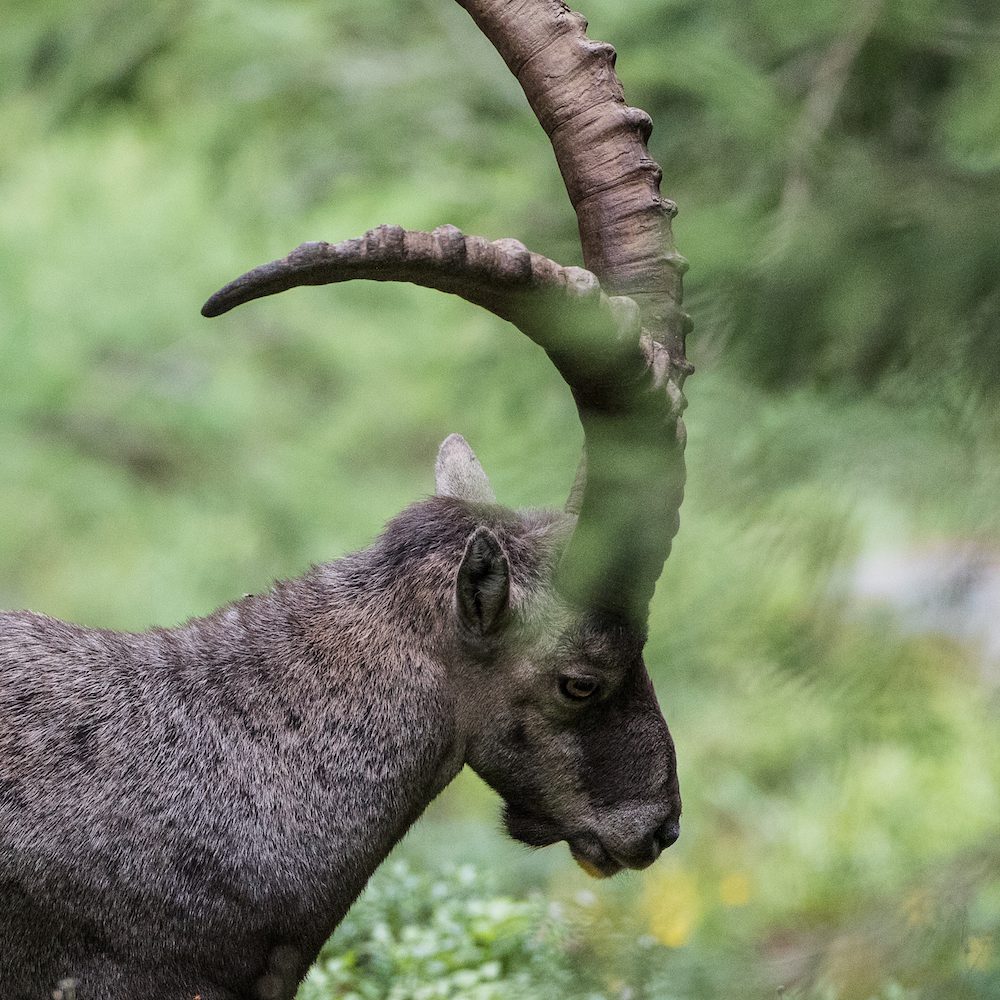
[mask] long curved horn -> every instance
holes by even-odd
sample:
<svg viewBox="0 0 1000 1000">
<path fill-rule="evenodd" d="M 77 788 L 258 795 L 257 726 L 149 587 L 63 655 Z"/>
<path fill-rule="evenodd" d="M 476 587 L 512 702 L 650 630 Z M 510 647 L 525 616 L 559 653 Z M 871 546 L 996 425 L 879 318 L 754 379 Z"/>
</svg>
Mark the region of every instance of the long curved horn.
<svg viewBox="0 0 1000 1000">
<path fill-rule="evenodd" d="M 578 605 L 644 630 L 651 596 L 677 529 L 684 482 L 683 381 L 691 369 L 683 350 L 691 320 L 680 310 L 681 278 L 687 263 L 673 248 L 670 225 L 677 206 L 659 196 L 660 169 L 645 148 L 652 124 L 644 112 L 627 106 L 614 70 L 615 49 L 586 37 L 587 22 L 559 0 L 458 0 L 494 45 L 521 84 L 535 115 L 549 136 L 578 220 L 586 270 L 561 266 L 509 239 L 491 243 L 447 226 L 425 234 L 385 226 L 340 244 L 306 243 L 289 256 L 253 270 L 214 294 L 202 313 L 215 316 L 240 303 L 296 286 L 362 279 L 412 282 L 458 295 L 510 321 L 546 350 L 572 391 L 585 432 L 586 474 L 579 477 L 570 500 L 580 514 L 559 570 L 557 585 Z"/>
<path fill-rule="evenodd" d="M 429 233 L 384 224 L 358 238 L 335 244 L 316 242 L 303 244 L 284 258 L 254 268 L 213 294 L 202 307 L 202 315 L 213 318 L 251 300 L 300 286 L 338 283 L 358 279 L 412 283 L 456 295 L 512 323 L 547 352 L 567 380 L 598 379 L 605 370 L 614 375 L 624 366 L 644 367 L 638 310 L 630 298 L 605 296 L 595 275 L 583 268 L 562 266 L 548 258 L 530 251 L 515 239 L 490 240 L 464 234 L 454 226 L 442 226 Z"/>
<path fill-rule="evenodd" d="M 649 601 L 678 526 L 685 481 L 682 383 L 692 369 L 685 357 L 685 339 L 692 323 L 680 308 L 685 260 L 674 249 L 670 222 L 678 209 L 659 194 L 662 171 L 645 147 L 653 125 L 645 112 L 628 106 L 614 70 L 616 54 L 612 46 L 586 38 L 587 20 L 558 0 L 458 0 L 493 44 L 519 82 L 537 118 L 550 140 L 571 202 L 576 212 L 585 263 L 609 293 L 630 296 L 639 306 L 642 326 L 649 340 L 650 377 L 623 408 L 613 411 L 587 405 L 580 408 L 585 434 L 586 461 L 569 502 L 579 507 L 579 519 L 561 568 L 561 588 L 582 603 L 644 625 Z"/>
</svg>

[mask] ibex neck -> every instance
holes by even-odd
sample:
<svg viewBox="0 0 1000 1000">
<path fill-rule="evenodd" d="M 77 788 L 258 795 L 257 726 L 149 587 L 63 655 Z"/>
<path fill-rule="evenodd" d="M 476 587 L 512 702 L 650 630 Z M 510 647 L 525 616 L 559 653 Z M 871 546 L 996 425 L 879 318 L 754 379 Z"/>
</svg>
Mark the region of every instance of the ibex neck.
<svg viewBox="0 0 1000 1000">
<path fill-rule="evenodd" d="M 461 766 L 464 749 L 456 737 L 453 711 L 433 629 L 424 628 L 426 596 L 386 586 L 378 546 L 175 629 L 132 635 L 93 632 L 34 616 L 15 616 L 12 640 L 20 648 L 61 649 L 50 658 L 68 700 L 58 717 L 109 720 L 76 740 L 89 739 L 85 799 L 66 803 L 75 820 L 65 828 L 30 822 L 32 850 L 46 856 L 75 858 L 65 878 L 80 883 L 79 896 L 126 936 L 107 945 L 137 967 L 156 969 L 184 954 L 180 975 L 198 983 L 243 984 L 249 997 L 279 948 L 292 987 L 393 845 Z M 67 740 L 33 777 L 42 809 L 61 775 L 79 766 Z M 158 932 L 139 944 L 126 934 L 139 911 Z M 141 867 L 117 866 L 126 842 L 146 844 Z M 48 829 L 60 829 L 73 843 L 49 843 Z M 114 879 L 97 883 L 86 873 L 113 870 Z M 200 915 L 196 924 L 176 916 L 192 909 Z"/>
<path fill-rule="evenodd" d="M 427 593 L 387 585 L 378 552 L 370 550 L 278 586 L 267 595 L 250 597 L 163 638 L 189 648 L 190 676 L 178 679 L 180 696 L 194 699 L 200 719 L 199 740 L 217 744 L 220 754 L 212 765 L 210 798 L 219 800 L 241 832 L 232 849 L 246 853 L 244 878 L 262 877 L 269 897 L 253 904 L 275 907 L 272 917 L 302 942 L 304 952 L 322 942 L 398 839 L 462 765 L 463 748 L 457 744 L 453 712 L 440 655 Z"/>
</svg>

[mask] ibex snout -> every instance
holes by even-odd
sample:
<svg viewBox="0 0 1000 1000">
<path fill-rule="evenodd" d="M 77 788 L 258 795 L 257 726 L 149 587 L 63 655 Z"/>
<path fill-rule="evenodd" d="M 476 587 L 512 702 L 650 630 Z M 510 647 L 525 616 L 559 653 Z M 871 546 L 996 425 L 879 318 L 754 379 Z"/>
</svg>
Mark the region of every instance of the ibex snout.
<svg viewBox="0 0 1000 1000">
<path fill-rule="evenodd" d="M 664 820 L 634 844 L 627 845 L 625 849 L 615 854 L 625 867 L 636 869 L 644 869 L 654 862 L 664 850 L 677 841 L 680 835 L 680 826 L 679 819 L 671 817 Z"/>
<path fill-rule="evenodd" d="M 584 870 L 597 877 L 607 877 L 625 869 L 642 870 L 653 864 L 666 849 L 674 844 L 680 837 L 679 800 L 676 805 L 672 802 L 656 814 L 656 818 L 642 823 L 628 817 L 616 816 L 603 828 L 569 839 L 569 845 L 573 857 Z"/>
</svg>

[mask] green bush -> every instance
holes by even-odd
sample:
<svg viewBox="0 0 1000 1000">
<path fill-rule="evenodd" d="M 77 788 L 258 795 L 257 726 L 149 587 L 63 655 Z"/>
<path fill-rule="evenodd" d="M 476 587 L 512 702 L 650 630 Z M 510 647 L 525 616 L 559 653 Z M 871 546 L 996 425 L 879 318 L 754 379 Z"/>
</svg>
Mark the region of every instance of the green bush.
<svg viewBox="0 0 1000 1000">
<path fill-rule="evenodd" d="M 326 946 L 299 992 L 297 1000 L 531 1000 L 548 995 L 566 995 L 559 982 L 568 978 L 566 943 L 569 937 L 569 926 L 556 910 L 537 895 L 523 901 L 495 894 L 488 879 L 468 865 L 448 869 L 437 875 L 416 872 L 403 860 L 385 866 Z"/>
</svg>

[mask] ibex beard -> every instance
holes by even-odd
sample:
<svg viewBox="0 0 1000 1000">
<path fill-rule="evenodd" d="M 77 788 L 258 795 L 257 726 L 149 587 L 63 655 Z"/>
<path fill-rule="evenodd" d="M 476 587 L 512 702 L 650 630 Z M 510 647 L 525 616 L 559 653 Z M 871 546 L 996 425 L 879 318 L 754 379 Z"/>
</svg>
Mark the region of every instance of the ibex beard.
<svg viewBox="0 0 1000 1000">
<path fill-rule="evenodd" d="M 441 447 L 435 496 L 398 515 L 372 547 L 175 629 L 128 634 L 89 630 L 27 612 L 0 614 L 0 994 L 7 1000 L 38 1000 L 62 980 L 74 981 L 78 998 L 290 996 L 320 947 L 390 848 L 466 762 L 503 796 L 510 834 L 533 847 L 566 840 L 578 862 L 595 875 L 648 866 L 677 836 L 680 805 L 673 747 L 641 658 L 642 637 L 627 628 L 574 610 L 551 584 L 574 518 L 549 512 L 514 513 L 493 503 L 487 479 L 466 443 L 455 435 Z"/>
</svg>

